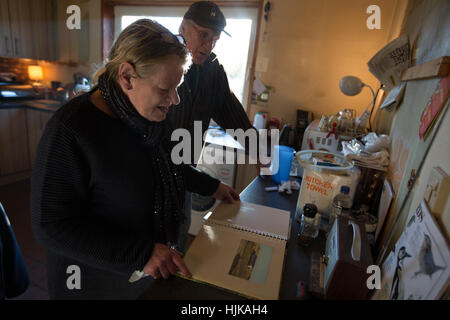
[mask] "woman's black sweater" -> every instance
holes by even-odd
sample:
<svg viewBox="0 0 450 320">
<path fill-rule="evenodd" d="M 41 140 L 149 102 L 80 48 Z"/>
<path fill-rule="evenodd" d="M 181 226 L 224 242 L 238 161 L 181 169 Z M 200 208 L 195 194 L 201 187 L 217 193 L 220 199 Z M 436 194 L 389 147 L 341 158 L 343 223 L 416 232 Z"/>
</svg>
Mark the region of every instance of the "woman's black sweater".
<svg viewBox="0 0 450 320">
<path fill-rule="evenodd" d="M 74 99 L 58 110 L 48 123 L 40 142 L 31 180 L 31 220 L 34 233 L 38 241 L 47 249 L 48 287 L 50 298 L 115 299 L 135 299 L 149 283 L 149 277 L 131 284 L 127 281 L 135 270 L 142 270 L 152 254 L 154 243 L 152 232 L 153 196 L 156 186 L 146 152 L 135 133 L 130 131 L 120 120 L 112 118 L 97 108 L 90 102 L 88 93 Z M 220 181 L 188 165 L 183 165 L 184 181 L 187 190 L 205 195 L 213 194 Z M 68 266 L 79 266 L 81 287 L 70 289 L 76 282 L 76 273 Z"/>
</svg>

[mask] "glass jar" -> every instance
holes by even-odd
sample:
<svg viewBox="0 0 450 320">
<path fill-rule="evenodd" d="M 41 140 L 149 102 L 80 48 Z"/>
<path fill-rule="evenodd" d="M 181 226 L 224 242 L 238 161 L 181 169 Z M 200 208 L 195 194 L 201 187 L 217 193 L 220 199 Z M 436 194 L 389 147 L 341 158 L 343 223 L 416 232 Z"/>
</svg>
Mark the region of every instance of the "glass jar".
<svg viewBox="0 0 450 320">
<path fill-rule="evenodd" d="M 298 236 L 298 239 L 301 245 L 309 245 L 311 241 L 318 236 L 320 223 L 320 215 L 317 211 L 316 205 L 312 204 L 305 204 L 302 215 L 300 223 L 300 232 Z"/>
</svg>

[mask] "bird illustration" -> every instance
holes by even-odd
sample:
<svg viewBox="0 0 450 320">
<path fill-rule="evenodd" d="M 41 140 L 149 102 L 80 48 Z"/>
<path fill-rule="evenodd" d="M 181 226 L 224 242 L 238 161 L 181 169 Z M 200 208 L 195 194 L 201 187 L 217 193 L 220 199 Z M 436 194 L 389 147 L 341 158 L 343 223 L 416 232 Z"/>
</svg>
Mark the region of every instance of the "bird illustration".
<svg viewBox="0 0 450 320">
<path fill-rule="evenodd" d="M 408 223 L 407 222 L 407 227 L 408 229 L 411 225 L 411 224 L 415 222 L 415 215 L 412 215 Z"/>
<path fill-rule="evenodd" d="M 403 285 L 401 281 L 402 275 L 403 260 L 408 257 L 412 256 L 407 252 L 405 247 L 404 246 L 399 249 L 397 256 L 397 263 L 392 283 L 391 290 L 391 294 L 390 299 L 392 300 L 396 300 L 403 299 Z"/>
<path fill-rule="evenodd" d="M 424 234 L 424 239 L 418 256 L 418 260 L 420 268 L 420 270 L 414 273 L 414 279 L 418 274 L 423 274 L 428 275 L 431 280 L 432 274 L 441 269 L 445 269 L 445 267 L 440 266 L 436 265 L 433 258 L 432 249 L 432 243 L 430 237 L 426 234 Z"/>
</svg>

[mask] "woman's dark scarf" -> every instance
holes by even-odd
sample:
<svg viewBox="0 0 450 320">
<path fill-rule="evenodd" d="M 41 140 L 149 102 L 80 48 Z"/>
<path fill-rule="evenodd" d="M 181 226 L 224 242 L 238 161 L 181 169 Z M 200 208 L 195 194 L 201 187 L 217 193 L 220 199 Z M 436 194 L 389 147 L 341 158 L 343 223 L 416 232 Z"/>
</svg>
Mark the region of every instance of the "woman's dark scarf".
<svg viewBox="0 0 450 320">
<path fill-rule="evenodd" d="M 154 196 L 153 229 L 155 237 L 155 241 L 171 246 L 177 244 L 178 228 L 185 218 L 184 209 L 184 187 L 182 174 L 180 168 L 173 164 L 170 158 L 169 141 L 168 136 L 169 130 L 167 121 L 157 122 L 153 122 L 146 119 L 140 115 L 115 81 L 107 79 L 106 75 L 102 74 L 99 78 L 98 87 L 106 103 L 125 125 L 137 134 L 147 151 L 155 180 L 148 183 L 154 183 L 155 194 L 150 196 Z"/>
</svg>

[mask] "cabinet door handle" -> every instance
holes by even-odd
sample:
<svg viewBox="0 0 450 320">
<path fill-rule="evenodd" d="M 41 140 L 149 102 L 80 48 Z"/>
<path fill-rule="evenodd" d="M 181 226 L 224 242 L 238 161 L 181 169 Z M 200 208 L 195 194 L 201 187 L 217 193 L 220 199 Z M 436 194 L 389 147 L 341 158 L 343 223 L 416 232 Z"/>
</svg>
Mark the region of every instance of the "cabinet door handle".
<svg viewBox="0 0 450 320">
<path fill-rule="evenodd" d="M 5 36 L 5 44 L 6 54 L 9 55 L 9 49 L 8 42 L 8 38 L 9 37 Z"/>
<path fill-rule="evenodd" d="M 18 40 L 15 36 L 14 40 L 15 48 L 15 55 L 18 56 L 19 56 L 19 51 Z"/>
</svg>

